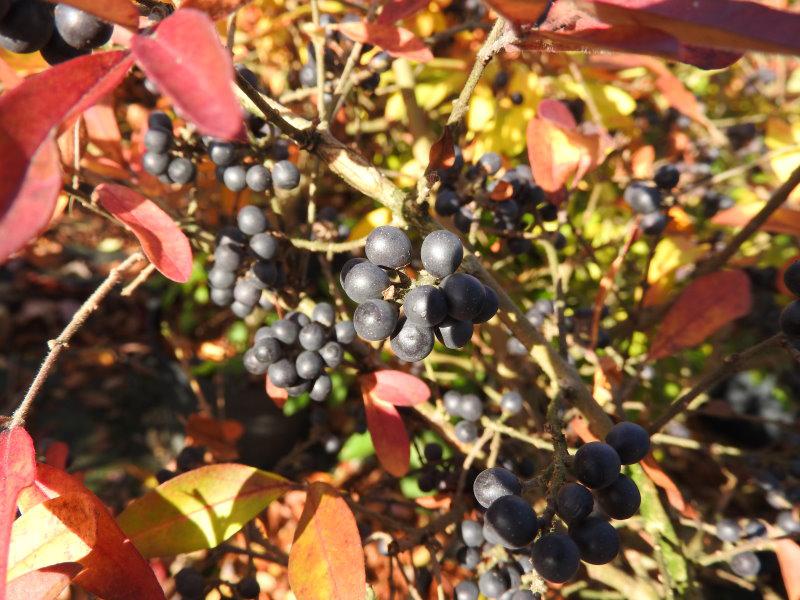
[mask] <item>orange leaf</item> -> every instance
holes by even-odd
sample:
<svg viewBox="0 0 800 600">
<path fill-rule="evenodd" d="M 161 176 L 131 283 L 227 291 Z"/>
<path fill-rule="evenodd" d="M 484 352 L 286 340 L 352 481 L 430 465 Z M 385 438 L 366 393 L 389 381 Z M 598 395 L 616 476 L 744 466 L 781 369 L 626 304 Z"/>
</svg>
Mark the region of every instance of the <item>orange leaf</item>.
<svg viewBox="0 0 800 600">
<path fill-rule="evenodd" d="M 795 541 L 788 539 L 775 540 L 775 553 L 778 560 L 788 600 L 800 600 L 800 558 L 800 547 Z"/>
<path fill-rule="evenodd" d="M 357 524 L 348 506 L 335 489 L 324 483 L 316 482 L 309 486 L 304 509 L 299 521 L 289 556 L 288 575 L 292 591 L 299 600 L 356 600 L 365 598 L 366 592 L 365 562 Z"/>
<path fill-rule="evenodd" d="M 266 383 L 266 390 L 267 394 L 279 408 L 283 408 L 288 398 L 288 391 L 284 388 L 279 388 L 272 383 L 268 376 L 265 377 Z"/>
<path fill-rule="evenodd" d="M 388 402 L 376 398 L 373 394 L 364 393 L 364 401 L 367 423 L 377 456 L 385 470 L 396 477 L 400 477 L 408 473 L 410 458 L 410 442 L 401 416 L 395 407 Z"/>
<path fill-rule="evenodd" d="M 640 464 L 644 472 L 653 482 L 657 486 L 664 490 L 668 500 L 671 505 L 682 514 L 688 518 L 696 518 L 698 515 L 695 509 L 686 503 L 681 492 L 673 481 L 662 469 L 651 455 L 648 455 Z"/>
<path fill-rule="evenodd" d="M 356 42 L 372 44 L 381 48 L 393 56 L 402 57 L 419 62 L 426 62 L 432 60 L 433 56 L 426 44 L 409 30 L 391 25 L 361 22 L 343 23 L 334 26 L 347 37 Z"/>
<path fill-rule="evenodd" d="M 102 206 L 131 229 L 138 239 L 146 256 L 163 275 L 174 281 L 182 283 L 187 281 L 192 271 L 192 252 L 188 239 L 174 221 L 154 203 L 138 193 L 124 186 L 113 184 L 102 184 L 96 187 L 93 195 Z"/>
<path fill-rule="evenodd" d="M 800 211 L 785 207 L 781 207 L 772 213 L 761 229 L 771 233 L 779 233 L 791 235 L 800 235 Z M 758 204 L 748 204 L 741 206 L 737 205 L 729 209 L 722 211 L 713 217 L 712 222 L 717 225 L 737 227 L 744 226 L 763 206 Z"/>
<path fill-rule="evenodd" d="M 698 345 L 723 326 L 749 312 L 751 306 L 750 281 L 746 274 L 739 270 L 727 270 L 709 274 L 694 281 L 684 289 L 665 317 L 660 328 L 651 345 L 650 358 L 654 360 L 668 356 L 679 350 Z"/>
<path fill-rule="evenodd" d="M 190 8 L 197 9 L 209 14 L 212 19 L 216 20 L 224 17 L 233 12 L 251 0 L 184 0 L 181 4 L 181 8 Z"/>
<path fill-rule="evenodd" d="M 101 3 L 96 0 L 47 0 L 53 3 L 63 3 L 68 4 L 94 15 L 107 22 L 119 24 L 131 29 L 138 29 L 139 19 L 139 12 L 135 5 L 129 0 L 103 0 Z"/>
<path fill-rule="evenodd" d="M 5 597 L 9 551 L 12 528 L 16 514 L 18 497 L 23 489 L 33 484 L 36 470 L 35 453 L 32 440 L 26 430 L 20 427 L 14 428 L 0 432 L 0 599 Z"/>
<path fill-rule="evenodd" d="M 446 126 L 441 136 L 431 147 L 429 154 L 429 162 L 426 171 L 426 175 L 431 172 L 441 169 L 448 169 L 455 164 L 455 152 L 452 133 L 449 127 Z"/>
<path fill-rule="evenodd" d="M 404 19 L 427 7 L 429 0 L 390 0 L 384 4 L 383 8 L 377 19 L 377 23 L 382 24 L 391 24 L 399 20 Z"/>
<path fill-rule="evenodd" d="M 381 400 L 396 406 L 414 406 L 429 400 L 431 392 L 427 385 L 417 377 L 401 371 L 384 369 L 361 376 L 359 380 L 362 388 L 362 393 L 365 397 L 369 395 L 375 399 Z"/>
<path fill-rule="evenodd" d="M 645 145 L 634 151 L 631 157 L 632 174 L 635 179 L 650 179 L 653 174 L 653 166 L 655 158 L 655 148 L 651 145 Z"/>
<path fill-rule="evenodd" d="M 82 567 L 79 563 L 64 563 L 30 572 L 7 583 L 7 600 L 55 600 L 68 585 L 72 579 L 79 573 Z"/>
<path fill-rule="evenodd" d="M 236 444 L 244 432 L 244 426 L 237 420 L 218 420 L 200 413 L 196 413 L 189 416 L 186 427 L 186 432 L 197 445 L 206 446 L 218 460 L 231 460 L 238 456 Z"/>
<path fill-rule="evenodd" d="M 45 462 L 51 466 L 61 469 L 66 469 L 69 455 L 69 447 L 65 442 L 55 441 L 48 445 L 45 455 Z"/>
</svg>

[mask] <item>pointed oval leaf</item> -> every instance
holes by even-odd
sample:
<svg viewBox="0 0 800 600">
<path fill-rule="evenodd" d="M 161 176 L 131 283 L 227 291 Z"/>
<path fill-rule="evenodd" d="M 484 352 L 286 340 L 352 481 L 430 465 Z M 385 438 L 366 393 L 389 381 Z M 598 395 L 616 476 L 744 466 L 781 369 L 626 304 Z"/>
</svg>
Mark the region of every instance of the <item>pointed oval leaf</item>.
<svg viewBox="0 0 800 600">
<path fill-rule="evenodd" d="M 8 582 L 7 595 L 7 600 L 56 600 L 71 581 L 81 571 L 82 567 L 79 563 L 65 563 L 33 571 Z"/>
<path fill-rule="evenodd" d="M 199 468 L 182 474 L 160 485 L 132 503 L 118 516 L 118 523 L 141 553 L 146 557 L 170 556 L 215 547 L 232 536 L 273 501 L 290 489 L 291 483 L 278 475 L 240 464 L 216 464 Z"/>
<path fill-rule="evenodd" d="M 252 0 L 184 0 L 181 4 L 181 8 L 190 8 L 200 10 L 208 14 L 212 19 L 216 20 L 224 17 L 232 13 Z"/>
<path fill-rule="evenodd" d="M 390 0 L 384 4 L 383 8 L 376 21 L 379 24 L 391 24 L 397 21 L 411 16 L 420 11 L 428 6 L 430 0 Z"/>
<path fill-rule="evenodd" d="M 787 593 L 787 598 L 794 600 L 800 599 L 800 569 L 797 568 L 800 563 L 800 546 L 796 541 L 789 539 L 781 539 L 774 542 L 775 553 L 778 561 L 782 577 Z"/>
<path fill-rule="evenodd" d="M 137 35 L 133 37 L 131 48 L 141 68 L 160 90 L 171 98 L 177 109 L 196 125 L 203 134 L 232 140 L 242 135 L 243 125 L 241 109 L 233 91 L 234 79 L 233 65 L 230 57 L 221 44 L 212 20 L 205 13 L 192 9 L 181 9 L 162 21 L 152 35 Z"/>
<path fill-rule="evenodd" d="M 6 574 L 9 560 L 9 544 L 12 533 L 12 528 L 16 514 L 19 495 L 23 489 L 30 486 L 34 483 L 36 471 L 35 452 L 32 439 L 24 428 L 14 427 L 13 429 L 0 431 L 0 598 L 4 598 L 7 578 Z"/>
<path fill-rule="evenodd" d="M 650 358 L 654 360 L 668 356 L 679 350 L 697 345 L 728 323 L 748 313 L 751 307 L 750 280 L 742 270 L 727 270 L 712 273 L 696 279 L 684 289 L 665 317 L 651 345 Z"/>
<path fill-rule="evenodd" d="M 432 60 L 433 55 L 427 45 L 409 30 L 386 24 L 359 22 L 342 23 L 335 26 L 340 31 L 347 37 L 356 42 L 372 44 L 381 48 L 393 56 L 400 57 L 419 62 L 426 62 Z"/>
<path fill-rule="evenodd" d="M 24 513 L 50 498 L 73 494 L 81 494 L 90 499 L 94 506 L 97 520 L 97 538 L 95 546 L 89 554 L 79 561 L 84 568 L 75 578 L 75 583 L 90 592 L 107 600 L 164 600 L 164 593 L 152 569 L 115 522 L 108 510 L 96 496 L 84 486 L 80 480 L 64 471 L 45 464 L 39 464 L 36 468 L 36 477 L 34 483 L 19 495 L 19 509 Z"/>
<path fill-rule="evenodd" d="M 8 580 L 14 579 L 36 570 L 66 562 L 76 562 L 88 555 L 96 543 L 97 527 L 97 520 L 93 503 L 85 494 L 74 493 L 46 500 L 25 513 L 14 522 L 9 553 Z"/>
<path fill-rule="evenodd" d="M 364 375 L 360 377 L 360 384 L 364 395 L 368 394 L 375 398 L 389 403 L 396 406 L 414 406 L 429 400 L 431 393 L 429 387 L 419 378 L 402 371 L 385 369 Z"/>
<path fill-rule="evenodd" d="M 130 228 L 139 241 L 146 256 L 164 276 L 174 281 L 182 283 L 188 280 L 192 270 L 192 252 L 188 239 L 171 217 L 154 203 L 137 192 L 127 187 L 115 184 L 100 184 L 92 194 L 100 204 L 118 219 Z"/>
<path fill-rule="evenodd" d="M 290 587 L 298 600 L 355 600 L 364 599 L 366 595 L 365 561 L 357 525 L 351 510 L 335 489 L 322 482 L 310 484 L 304 509 L 299 521 L 289 556 L 288 573 Z"/>
<path fill-rule="evenodd" d="M 138 29 L 139 19 L 139 12 L 135 5 L 129 0 L 103 0 L 101 3 L 96 0 L 47 0 L 53 3 L 64 3 L 75 7 L 94 15 L 107 22 L 119 24 L 131 29 Z"/>
<path fill-rule="evenodd" d="M 16 200 L 41 194 L 46 198 L 50 198 L 49 192 L 54 179 L 50 167 L 42 173 L 43 165 L 52 166 L 51 156 L 39 153 L 36 168 L 30 167 L 43 143 L 49 142 L 50 133 L 64 121 L 88 108 L 117 85 L 123 78 L 132 64 L 132 58 L 125 52 L 102 52 L 77 58 L 27 78 L 22 83 L 0 96 L 0 155 L 4 157 L 0 167 L 0 215 L 7 215 Z M 47 178 L 47 185 L 28 182 L 27 177 L 41 174 Z"/>
<path fill-rule="evenodd" d="M 371 393 L 365 393 L 364 402 L 368 428 L 379 460 L 388 473 L 396 477 L 402 477 L 408 472 L 410 460 L 410 444 L 407 432 L 400 414 L 392 404 L 374 397 Z"/>
</svg>

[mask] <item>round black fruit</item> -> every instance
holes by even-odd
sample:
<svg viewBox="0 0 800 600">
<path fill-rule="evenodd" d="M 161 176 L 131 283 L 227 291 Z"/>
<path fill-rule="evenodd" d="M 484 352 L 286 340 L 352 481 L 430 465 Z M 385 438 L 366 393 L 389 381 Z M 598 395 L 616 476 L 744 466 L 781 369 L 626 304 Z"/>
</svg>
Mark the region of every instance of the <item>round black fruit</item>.
<svg viewBox="0 0 800 600">
<path fill-rule="evenodd" d="M 590 491 L 585 487 L 576 483 L 567 483 L 558 491 L 556 506 L 558 515 L 568 524 L 581 520 L 589 516 L 593 509 L 594 503 L 594 499 Z"/>
<path fill-rule="evenodd" d="M 494 501 L 489 507 L 485 515 L 485 521 L 490 524 L 501 540 L 502 545 L 507 548 L 520 548 L 532 542 L 538 530 L 538 524 L 536 515 L 528 502 L 516 495 L 505 495 Z"/>
<path fill-rule="evenodd" d="M 411 262 L 411 243 L 407 235 L 399 228 L 392 226 L 379 226 L 372 231 L 366 239 L 365 252 L 369 261 L 376 265 L 395 269 L 404 267 Z"/>
<path fill-rule="evenodd" d="M 621 464 L 619 456 L 611 445 L 600 442 L 590 442 L 580 447 L 574 457 L 572 468 L 575 475 L 580 482 L 593 489 L 599 489 L 610 485 L 616 480 L 619 473 Z"/>
<path fill-rule="evenodd" d="M 390 344 L 393 351 L 399 359 L 408 362 L 416 362 L 422 360 L 428 356 L 432 350 L 434 345 L 434 336 L 433 331 L 430 327 L 422 326 L 411 322 L 405 317 L 400 320 L 397 332 L 391 337 Z"/>
<path fill-rule="evenodd" d="M 421 259 L 424 267 L 433 277 L 444 278 L 454 273 L 460 265 L 463 259 L 463 247 L 459 238 L 454 234 L 445 230 L 437 230 L 427 235 L 423 241 L 421 248 Z"/>
<path fill-rule="evenodd" d="M 381 299 L 385 290 L 389 287 L 390 283 L 388 275 L 379 267 L 368 261 L 364 261 L 352 266 L 348 271 L 344 279 L 344 283 L 343 288 L 345 292 L 354 302 L 363 303 L 371 299 Z"/>
<path fill-rule="evenodd" d="M 423 285 L 411 289 L 405 296 L 403 300 L 403 310 L 408 321 L 418 326 L 431 327 L 438 325 L 447 317 L 447 302 L 444 293 L 437 287 L 429 285 Z"/>
<path fill-rule="evenodd" d="M 634 482 L 624 474 L 620 474 L 615 482 L 597 492 L 597 500 L 604 512 L 609 516 L 615 519 L 621 520 L 630 518 L 638 511 L 641 501 L 641 496 L 638 488 Z"/>
<path fill-rule="evenodd" d="M 518 478 L 510 471 L 501 467 L 493 467 L 483 471 L 477 476 L 473 485 L 473 492 L 478 503 L 486 509 L 495 501 L 501 497 L 509 495 L 519 495 L 521 492 L 521 484 Z"/>
<path fill-rule="evenodd" d="M 554 583 L 563 583 L 571 579 L 576 573 L 580 565 L 580 552 L 578 547 L 570 537 L 564 534 L 553 533 L 542 536 L 533 546 L 532 558 L 535 569 L 543 578 Z"/>
<path fill-rule="evenodd" d="M 616 451 L 622 464 L 633 464 L 639 462 L 646 456 L 649 451 L 650 445 L 650 438 L 648 432 L 642 427 L 635 423 L 624 421 L 614 425 L 606 436 L 605 441 L 609 445 Z"/>
<path fill-rule="evenodd" d="M 31 53 L 42 49 L 49 40 L 54 29 L 54 24 L 48 3 L 39 0 L 14 1 L 0 24 L 0 47 L 15 53 Z"/>
<path fill-rule="evenodd" d="M 484 286 L 478 279 L 471 275 L 462 273 L 455 273 L 446 277 L 442 282 L 442 288 L 446 296 L 448 307 L 448 312 L 451 317 L 458 320 L 471 320 L 479 314 L 483 305 L 485 298 Z"/>
<path fill-rule="evenodd" d="M 398 310 L 396 305 L 384 300 L 370 299 L 358 306 L 354 312 L 353 323 L 357 334 L 362 338 L 369 341 L 380 341 L 389 337 L 394 331 L 398 321 Z"/>
<path fill-rule="evenodd" d="M 620 540 L 619 535 L 615 528 L 602 518 L 596 517 L 590 517 L 569 527 L 569 535 L 579 548 L 581 559 L 588 563 L 597 565 L 606 564 L 612 561 L 618 553 L 620 548 Z"/>
<path fill-rule="evenodd" d="M 84 11 L 66 4 L 57 4 L 54 12 L 56 29 L 67 44 L 77 49 L 83 50 L 97 48 L 103 45 L 109 41 L 113 32 L 113 26 Z"/>
</svg>

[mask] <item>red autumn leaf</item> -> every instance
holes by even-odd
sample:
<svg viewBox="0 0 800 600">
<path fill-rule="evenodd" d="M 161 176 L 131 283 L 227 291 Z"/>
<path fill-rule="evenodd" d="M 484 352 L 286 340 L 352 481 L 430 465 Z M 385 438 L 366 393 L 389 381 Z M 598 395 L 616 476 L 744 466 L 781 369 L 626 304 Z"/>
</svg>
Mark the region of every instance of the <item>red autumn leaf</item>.
<svg viewBox="0 0 800 600">
<path fill-rule="evenodd" d="M 640 462 L 641 467 L 645 473 L 653 482 L 657 486 L 664 490 L 670 504 L 684 516 L 692 519 L 697 518 L 698 514 L 694 508 L 686 503 L 682 494 L 674 482 L 662 469 L 651 455 L 650 455 Z"/>
<path fill-rule="evenodd" d="M 36 468 L 36 477 L 34 483 L 20 494 L 18 504 L 23 513 L 47 499 L 69 494 L 83 494 L 92 500 L 97 518 L 97 541 L 91 553 L 79 561 L 84 568 L 73 581 L 90 592 L 107 600 L 164 600 L 165 596 L 150 566 L 122 531 L 101 501 L 76 478 L 68 473 L 45 464 L 39 464 Z"/>
<path fill-rule="evenodd" d="M 392 24 L 397 21 L 409 17 L 427 7 L 430 0 L 390 0 L 384 4 L 381 12 L 376 21 L 380 24 Z"/>
<path fill-rule="evenodd" d="M 57 148 L 53 139 L 48 139 L 39 148 L 32 157 L 13 201 L 0 216 L 0 263 L 4 262 L 11 255 L 19 250 L 45 230 L 51 220 L 62 183 L 62 176 Z"/>
<path fill-rule="evenodd" d="M 119 24 L 131 29 L 137 29 L 139 22 L 139 11 L 134 3 L 129 0 L 103 0 L 101 3 L 96 0 L 47 0 L 53 3 L 64 3 L 75 7 L 94 15 L 107 22 Z"/>
<path fill-rule="evenodd" d="M 26 430 L 20 427 L 14 428 L 0 432 L 0 598 L 6 598 L 6 581 L 9 553 L 9 546 L 13 524 L 16 514 L 18 497 L 23 489 L 33 484 L 36 470 L 35 455 L 33 443 Z"/>
<path fill-rule="evenodd" d="M 779 233 L 791 235 L 800 235 L 800 210 L 784 207 L 780 207 L 770 215 L 766 222 L 761 226 L 761 230 L 772 233 Z M 712 218 L 712 223 L 718 225 L 736 227 L 744 226 L 763 206 L 758 204 L 747 204 L 742 206 L 738 205 L 720 212 Z"/>
<path fill-rule="evenodd" d="M 409 30 L 391 25 L 363 22 L 339 23 L 336 28 L 353 41 L 372 44 L 381 48 L 393 56 L 400 57 L 419 62 L 426 62 L 432 60 L 433 56 L 426 44 Z"/>
<path fill-rule="evenodd" d="M 132 59 L 126 52 L 105 52 L 77 58 L 32 76 L 0 97 L 0 153 L 4 158 L 0 167 L 0 214 L 5 221 L 17 200 L 28 206 L 35 204 L 37 208 L 36 215 L 28 215 L 19 226 L 20 232 L 13 232 L 15 242 L 4 241 L 0 260 L 6 258 L 9 252 L 14 250 L 42 228 L 53 211 L 47 209 L 55 199 L 53 189 L 55 180 L 52 150 L 39 151 L 43 144 L 52 144 L 50 137 L 52 131 L 69 118 L 82 112 L 115 87 L 123 78 L 132 64 Z"/>
<path fill-rule="evenodd" d="M 599 134 L 590 135 L 584 134 L 577 130 L 574 119 L 562 102 L 551 100 L 545 100 L 540 103 L 536 116 L 528 124 L 526 135 L 529 161 L 537 182 L 546 192 L 555 193 L 571 182 L 576 183 L 589 171 L 598 165 L 601 159 L 601 139 Z"/>
<path fill-rule="evenodd" d="M 45 453 L 45 462 L 49 465 L 59 469 L 66 469 L 69 455 L 69 447 L 65 442 L 56 441 L 49 444 Z"/>
<path fill-rule="evenodd" d="M 288 398 L 288 392 L 286 389 L 275 386 L 271 381 L 268 376 L 265 377 L 266 383 L 266 390 L 267 394 L 279 408 L 283 408 Z"/>
<path fill-rule="evenodd" d="M 410 459 L 410 442 L 401 416 L 395 407 L 388 402 L 379 399 L 370 393 L 364 393 L 364 403 L 368 427 L 378 459 L 387 472 L 396 477 L 402 477 L 408 472 Z"/>
<path fill-rule="evenodd" d="M 131 229 L 138 239 L 146 256 L 165 277 L 180 283 L 187 281 L 192 272 L 192 252 L 188 239 L 174 221 L 154 203 L 143 196 L 127 187 L 115 184 L 102 184 L 96 187 L 93 195 L 102 206 Z"/>
<path fill-rule="evenodd" d="M 431 146 L 429 153 L 429 158 L 428 165 L 426 169 L 426 175 L 431 172 L 452 167 L 455 163 L 455 150 L 453 141 L 452 130 L 446 126 L 440 138 Z"/>
<path fill-rule="evenodd" d="M 746 274 L 739 270 L 727 270 L 712 273 L 699 278 L 686 287 L 666 315 L 651 345 L 649 357 L 653 360 L 669 356 L 679 350 L 700 344 L 716 331 L 728 323 L 748 313 L 751 306 L 750 281 Z"/>
<path fill-rule="evenodd" d="M 181 8 L 190 8 L 200 10 L 208 14 L 212 19 L 216 20 L 224 17 L 232 13 L 239 8 L 251 1 L 249 0 L 184 0 L 181 4 Z"/>
<path fill-rule="evenodd" d="M 329 600 L 356 600 L 365 598 L 366 592 L 365 562 L 360 537 L 355 519 L 348 505 L 335 489 L 322 482 L 314 482 L 309 487 L 304 508 L 296 530 L 288 561 L 288 574 L 291 590 L 299 600 L 316 600 L 322 598 Z"/>
<path fill-rule="evenodd" d="M 30 572 L 9 582 L 7 589 L 7 600 L 54 600 L 59 597 L 62 591 L 69 585 L 71 580 L 79 573 L 82 567 L 79 563 L 64 563 Z"/>
<path fill-rule="evenodd" d="M 196 125 L 202 133 L 220 138 L 233 139 L 243 135 L 243 125 L 241 109 L 233 91 L 234 79 L 233 65 L 229 55 L 221 44 L 213 22 L 205 13 L 192 9 L 181 9 L 162 21 L 152 35 L 135 35 L 131 47 L 139 65 L 160 90 L 171 98 L 177 109 Z"/>
<path fill-rule="evenodd" d="M 781 539 L 774 542 L 775 553 L 778 560 L 779 565 L 788 600 L 800 600 L 800 570 L 797 565 L 800 565 L 800 547 L 794 540 L 788 539 Z"/>
<path fill-rule="evenodd" d="M 365 397 L 369 395 L 374 398 L 396 406 L 414 406 L 428 400 L 431 393 L 427 385 L 417 377 L 401 371 L 387 369 L 373 372 L 360 377 L 360 384 Z"/>
</svg>

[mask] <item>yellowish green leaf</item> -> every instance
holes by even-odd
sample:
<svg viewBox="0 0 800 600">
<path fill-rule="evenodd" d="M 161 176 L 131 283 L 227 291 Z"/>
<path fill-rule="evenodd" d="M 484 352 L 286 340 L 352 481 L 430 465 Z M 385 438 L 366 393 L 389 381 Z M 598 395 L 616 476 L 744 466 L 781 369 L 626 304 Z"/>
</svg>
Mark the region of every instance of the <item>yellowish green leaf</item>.
<svg viewBox="0 0 800 600">
<path fill-rule="evenodd" d="M 373 210 L 366 215 L 353 226 L 350 233 L 349 239 L 354 240 L 363 238 L 369 235 L 372 230 L 380 226 L 389 224 L 392 220 L 392 214 L 391 210 L 385 207 L 381 207 Z"/>
</svg>

